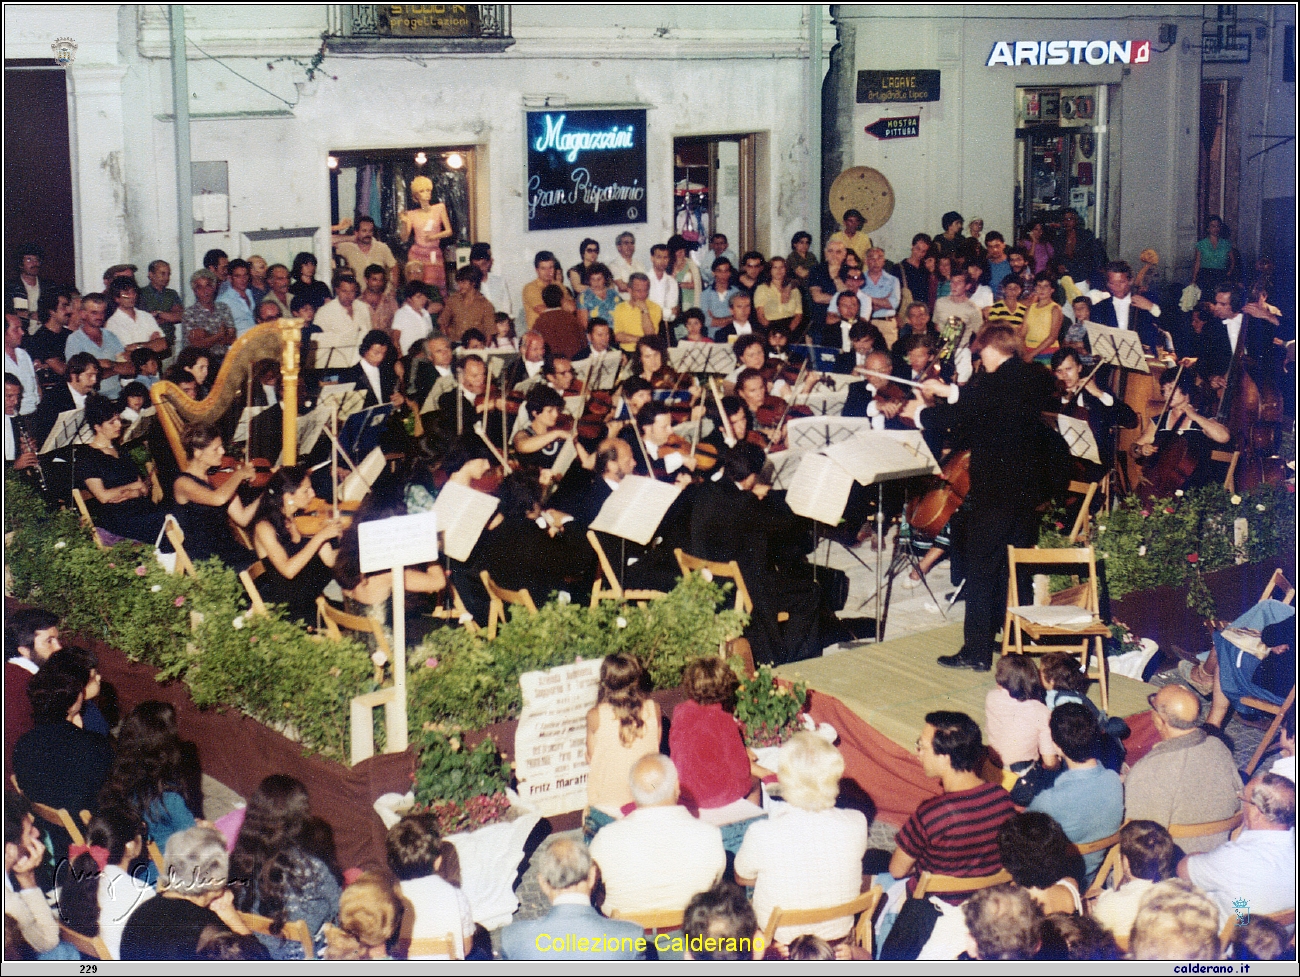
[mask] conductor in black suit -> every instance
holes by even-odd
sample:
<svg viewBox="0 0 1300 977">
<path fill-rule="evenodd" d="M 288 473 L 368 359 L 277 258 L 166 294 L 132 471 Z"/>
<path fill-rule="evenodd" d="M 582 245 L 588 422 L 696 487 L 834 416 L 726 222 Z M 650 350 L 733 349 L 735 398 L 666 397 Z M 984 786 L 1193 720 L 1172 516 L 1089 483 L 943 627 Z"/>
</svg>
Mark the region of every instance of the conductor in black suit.
<svg viewBox="0 0 1300 977">
<path fill-rule="evenodd" d="M 1018 355 L 1019 343 L 1011 327 L 993 325 L 982 330 L 980 358 L 986 371 L 961 390 L 955 403 L 947 402 L 953 387 L 938 380 L 926 380 L 921 389 L 938 401 L 927 409 L 917 400 L 908 401 L 901 412 L 925 430 L 939 430 L 971 446 L 970 488 L 965 507 L 964 530 L 955 541 L 966 560 L 966 607 L 963 647 L 957 654 L 939 657 L 939 665 L 987 672 L 997 645 L 994 638 L 1004 618 L 1008 575 L 1007 546 L 1031 547 L 1037 542 L 1040 514 L 1036 507 L 1050 495 L 1049 448 L 1051 435 L 1039 415 L 1053 407 L 1054 379 L 1041 365 L 1023 362 Z"/>
<path fill-rule="evenodd" d="M 1100 325 L 1128 330 L 1137 334 L 1143 346 L 1153 351 L 1162 347 L 1162 338 L 1158 323 L 1161 312 L 1159 307 L 1143 296 L 1132 292 L 1132 270 L 1127 262 L 1115 261 L 1106 266 L 1107 290 L 1111 297 L 1094 304 L 1090 319 Z"/>
</svg>

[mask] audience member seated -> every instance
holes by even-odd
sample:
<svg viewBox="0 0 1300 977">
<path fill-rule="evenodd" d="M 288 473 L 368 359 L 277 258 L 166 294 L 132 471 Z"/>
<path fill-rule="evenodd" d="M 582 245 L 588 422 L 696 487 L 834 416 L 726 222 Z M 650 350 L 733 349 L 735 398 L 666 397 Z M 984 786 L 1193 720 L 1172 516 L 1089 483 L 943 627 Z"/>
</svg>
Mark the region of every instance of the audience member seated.
<svg viewBox="0 0 1300 977">
<path fill-rule="evenodd" d="M 1152 820 L 1164 826 L 1200 824 L 1230 818 L 1239 810 L 1240 777 L 1233 756 L 1221 740 L 1208 736 L 1198 723 L 1200 703 L 1193 691 L 1181 685 L 1167 685 L 1151 696 L 1153 723 L 1161 741 L 1133 766 L 1125 782 L 1125 817 L 1129 820 Z M 1181 847 L 1188 853 L 1209 851 L 1226 841 L 1229 833 L 1225 831 L 1213 835 L 1180 839 Z"/>
<path fill-rule="evenodd" d="M 145 823 L 148 838 L 165 851 L 167 841 L 173 833 L 195 826 L 196 820 L 187 802 L 182 764 L 183 756 L 174 709 L 170 704 L 158 701 L 146 701 L 135 708 L 123 723 L 118 736 L 117 754 L 100 797 L 101 806 L 118 806 L 133 812 L 137 820 Z M 154 882 L 157 877 L 156 867 L 150 862 L 147 881 Z M 201 809 L 201 800 L 193 805 Z"/>
<path fill-rule="evenodd" d="M 200 936 L 207 927 L 243 935 L 250 933 L 235 907 L 234 895 L 227 886 L 230 863 L 223 836 L 213 828 L 195 827 L 171 836 L 165 854 L 159 896 L 142 903 L 131 913 L 121 933 L 121 960 L 187 961 L 200 959 L 198 947 Z"/>
<path fill-rule="evenodd" d="M 4 908 L 6 920 L 5 958 L 12 960 L 9 920 L 13 920 L 21 939 L 37 959 L 76 959 L 76 954 L 61 954 L 58 922 L 36 880 L 36 873 L 49 857 L 29 805 L 22 796 L 6 790 L 5 797 L 5 839 L 4 864 L 6 885 Z"/>
<path fill-rule="evenodd" d="M 1280 707 L 1296 681 L 1296 617 L 1294 609 L 1274 599 L 1257 604 L 1233 622 L 1231 631 L 1215 632 L 1214 647 L 1200 671 L 1193 669 L 1190 677 L 1195 686 L 1198 678 L 1208 678 L 1213 685 L 1212 704 L 1205 725 L 1223 728 L 1230 706 L 1238 709 L 1241 718 L 1249 724 L 1266 727 L 1273 718 L 1267 714 L 1241 707 L 1242 696 L 1254 697 Z M 1257 643 L 1252 634 L 1240 634 L 1244 631 L 1258 631 Z M 1232 639 L 1251 646 L 1244 649 Z"/>
<path fill-rule="evenodd" d="M 13 744 L 33 726 L 31 706 L 26 687 L 44 662 L 62 647 L 59 634 L 59 616 L 39 608 L 21 609 L 8 616 L 5 628 L 4 713 L 6 753 L 5 758 L 6 776 L 10 771 L 11 748 L 7 744 Z"/>
<path fill-rule="evenodd" d="M 1048 916 L 1044 924 L 1044 944 L 1049 942 L 1063 944 L 1065 949 L 1064 959 L 1077 961 L 1109 961 L 1122 959 L 1123 955 L 1112 933 L 1094 919 L 1085 915 L 1059 913 Z"/>
<path fill-rule="evenodd" d="M 434 816 L 426 813 L 405 816 L 387 832 L 386 843 L 388 866 L 398 881 L 397 891 L 413 908 L 415 917 L 410 930 L 412 939 L 454 937 L 457 956 L 463 960 L 474 938 L 475 927 L 469 902 L 459 887 L 459 862 L 454 845 L 441 839 Z"/>
<path fill-rule="evenodd" d="M 510 960 L 644 960 L 648 941 L 641 926 L 633 922 L 605 919 L 591 905 L 591 893 L 596 884 L 599 872 L 586 846 L 574 838 L 558 835 L 547 839 L 534 856 L 539 886 L 552 905 L 551 912 L 537 920 L 517 919 L 500 931 L 502 956 Z"/>
<path fill-rule="evenodd" d="M 1080 845 L 1106 838 L 1118 831 L 1123 821 L 1124 809 L 1123 785 L 1118 775 L 1102 766 L 1097 758 L 1101 732 L 1089 711 L 1080 704 L 1068 701 L 1051 712 L 1050 725 L 1052 740 L 1062 755 L 1066 769 L 1060 772 L 1051 787 L 1036 795 L 1028 810 L 1046 813 L 1058 822 L 1071 842 Z M 1105 857 L 1105 850 L 1084 855 L 1085 886 L 1095 874 Z"/>
<path fill-rule="evenodd" d="M 114 959 L 121 959 L 120 947 L 125 926 L 132 912 L 139 906 L 156 895 L 154 888 L 143 880 L 139 871 L 132 872 L 131 866 L 144 852 L 144 825 L 134 811 L 125 807 L 104 807 L 91 821 L 85 832 L 86 845 L 71 847 L 66 871 L 55 881 L 61 883 L 60 909 L 68 925 L 78 932 L 90 937 L 100 936 Z"/>
<path fill-rule="evenodd" d="M 985 706 L 987 731 L 990 749 L 1004 770 L 1003 785 L 1008 788 L 1019 803 L 1027 803 L 1043 779 L 1034 775 L 1044 770 L 1054 770 L 1059 766 L 1060 756 L 1052 740 L 1049 724 L 1050 712 L 1044 703 L 1044 693 L 1036 663 L 1027 655 L 1005 654 L 999 658 L 995 673 L 996 686 L 987 693 Z M 1041 764 L 1041 770 L 1035 770 L 1036 761 Z"/>
<path fill-rule="evenodd" d="M 686 907 L 684 918 L 685 957 L 692 960 L 727 961 L 762 959 L 766 950 L 754 911 L 743 890 L 725 881 L 695 896 Z"/>
<path fill-rule="evenodd" d="M 1131 734 L 1127 722 L 1117 717 L 1108 718 L 1088 697 L 1087 693 L 1090 682 L 1086 674 L 1080 669 L 1077 656 L 1061 652 L 1052 652 L 1041 657 L 1039 665 L 1040 676 L 1045 692 L 1045 701 L 1050 711 L 1067 702 L 1079 703 L 1087 710 L 1102 733 L 1098 758 L 1105 767 L 1118 773 L 1122 770 L 1127 752 L 1122 739 Z"/>
<path fill-rule="evenodd" d="M 387 942 L 395 933 L 402 914 L 402 909 L 393 885 L 386 876 L 378 872 L 365 872 L 345 888 L 340 897 L 338 927 L 326 922 L 324 929 L 326 947 L 323 957 L 328 960 L 378 960 L 389 959 L 386 947 Z"/>
<path fill-rule="evenodd" d="M 310 478 L 310 473 L 306 466 L 286 466 L 275 473 L 267 484 L 254 529 L 254 546 L 266 570 L 255 584 L 264 602 L 284 604 L 290 618 L 306 624 L 315 622 L 315 601 L 330 581 L 337 553 L 331 542 L 342 535 L 342 522 L 330 519 L 309 539 L 299 531 L 294 516 L 305 509 L 316 496 Z"/>
<path fill-rule="evenodd" d="M 754 908 L 764 929 L 774 908 L 791 909 L 825 908 L 853 900 L 862 889 L 862 860 L 867 847 L 868 823 L 861 811 L 835 808 L 845 759 L 836 748 L 814 733 L 800 732 L 782 746 L 778 754 L 777 775 L 783 802 L 770 818 L 752 824 L 734 863 L 737 883 L 754 885 Z M 847 916 L 816 924 L 778 927 L 774 940 L 782 945 L 806 933 L 834 943 L 852 931 L 853 917 Z"/>
<path fill-rule="evenodd" d="M 1295 788 L 1293 783 L 1275 774 L 1268 773 L 1257 776 L 1248 783 L 1242 793 L 1244 808 L 1244 829 L 1239 836 L 1212 851 L 1185 857 L 1178 865 L 1178 877 L 1190 881 L 1217 903 L 1224 919 L 1231 915 L 1238 900 L 1246 900 L 1252 914 L 1267 914 L 1295 908 L 1296 859 L 1295 826 Z"/>
<path fill-rule="evenodd" d="M 116 442 L 124 429 L 118 406 L 102 395 L 88 395 L 84 409 L 85 421 L 94 433 L 89 446 L 77 454 L 77 479 L 89 494 L 88 507 L 96 526 L 122 537 L 151 543 L 159 536 L 165 512 L 150 500 L 150 489 L 134 462 L 120 456 Z"/>
<path fill-rule="evenodd" d="M 19 787 L 29 800 L 69 811 L 74 817 L 83 809 L 94 810 L 96 797 L 108 774 L 113 758 L 112 748 L 106 736 L 82 729 L 81 710 L 90 676 L 88 669 L 64 650 L 51 655 L 27 687 L 35 727 L 20 738 L 13 749 L 12 765 Z M 55 844 L 55 855 L 61 859 L 70 840 L 60 827 L 51 826 L 50 832 Z"/>
<path fill-rule="evenodd" d="M 969 941 L 966 952 L 969 958 L 981 960 L 1036 960 L 1042 947 L 1043 913 L 1037 901 L 1024 889 L 1013 884 L 1004 884 L 976 892 L 960 909 L 969 934 Z"/>
<path fill-rule="evenodd" d="M 603 827 L 620 818 L 634 802 L 630 779 L 632 767 L 644 756 L 658 753 L 661 734 L 661 719 L 658 704 L 646 693 L 644 673 L 639 661 L 632 655 L 620 653 L 605 658 L 602 664 L 596 705 L 587 714 L 588 802 L 583 821 L 584 841 L 588 844 Z"/>
<path fill-rule="evenodd" d="M 1285 927 L 1269 918 L 1253 916 L 1244 926 L 1239 925 L 1234 928 L 1231 947 L 1231 958 L 1239 961 L 1272 960 L 1292 960 L 1295 956 L 1294 947 L 1290 946 L 1290 938 Z"/>
<path fill-rule="evenodd" d="M 239 465 L 219 488 L 208 478 L 209 471 L 221 465 L 224 451 L 221 435 L 214 426 L 200 423 L 187 426 L 182 435 L 182 444 L 190 461 L 173 485 L 177 521 L 185 533 L 185 551 L 195 563 L 215 556 L 235 571 L 243 570 L 253 562 L 255 555 L 236 541 L 227 523 L 228 517 L 246 528 L 256 515 L 259 499 L 246 505 L 237 494 L 240 485 L 254 476 L 255 472 L 251 464 Z"/>
<path fill-rule="evenodd" d="M 288 921 L 303 920 L 318 943 L 317 950 L 323 950 L 323 942 L 319 937 L 323 924 L 336 918 L 341 889 L 338 870 L 320 857 L 323 852 L 311 848 L 308 826 L 311 817 L 307 790 L 299 781 L 283 774 L 266 777 L 249 799 L 243 823 L 230 857 L 230 873 L 242 882 L 234 900 L 241 911 L 258 913 L 272 918 L 272 938 L 266 941 L 274 959 L 296 959 L 303 949 L 294 942 L 280 939 L 282 927 Z"/>
<path fill-rule="evenodd" d="M 683 672 L 682 688 L 688 699 L 674 709 L 669 732 L 670 751 L 680 778 L 682 802 L 702 819 L 723 829 L 723 844 L 728 852 L 738 852 L 746 830 L 756 819 L 767 816 L 757 804 L 760 794 L 756 778 L 767 772 L 757 768 L 744 744 L 739 724 L 732 714 L 739 681 L 726 661 L 715 656 L 692 661 Z"/>
<path fill-rule="evenodd" d="M 591 856 L 600 868 L 606 891 L 604 912 L 625 914 L 684 908 L 693 894 L 713 886 L 723 874 L 727 861 L 719 828 L 695 818 L 679 802 L 679 786 L 676 768 L 669 758 L 657 753 L 641 757 L 633 766 L 629 780 L 636 809 L 623 818 L 604 827 L 590 845 Z"/>
<path fill-rule="evenodd" d="M 1175 843 L 1164 827 L 1150 820 L 1129 821 L 1120 831 L 1119 886 L 1098 893 L 1091 907 L 1091 915 L 1114 934 L 1125 937 L 1130 933 L 1140 903 L 1153 886 L 1176 875 L 1177 860 Z"/>
<path fill-rule="evenodd" d="M 1171 879 L 1159 883 L 1150 890 L 1140 904 L 1131 930 L 1129 952 L 1130 960 L 1216 960 L 1221 958 L 1220 934 L 1223 922 L 1213 901 L 1184 880 Z"/>
</svg>

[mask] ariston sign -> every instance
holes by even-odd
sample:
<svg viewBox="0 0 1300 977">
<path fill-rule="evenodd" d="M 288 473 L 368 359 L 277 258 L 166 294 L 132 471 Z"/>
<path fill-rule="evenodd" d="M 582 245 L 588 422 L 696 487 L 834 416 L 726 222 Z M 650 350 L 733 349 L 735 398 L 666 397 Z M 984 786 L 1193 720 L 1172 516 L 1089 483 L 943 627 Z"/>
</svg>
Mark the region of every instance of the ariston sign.
<svg viewBox="0 0 1300 977">
<path fill-rule="evenodd" d="M 1151 53 L 1151 42 L 1147 40 L 1050 40 L 1028 41 L 996 41 L 986 62 L 986 66 L 1055 66 L 1087 64 L 1091 65 L 1122 64 L 1141 64 L 1149 62 Z"/>
</svg>

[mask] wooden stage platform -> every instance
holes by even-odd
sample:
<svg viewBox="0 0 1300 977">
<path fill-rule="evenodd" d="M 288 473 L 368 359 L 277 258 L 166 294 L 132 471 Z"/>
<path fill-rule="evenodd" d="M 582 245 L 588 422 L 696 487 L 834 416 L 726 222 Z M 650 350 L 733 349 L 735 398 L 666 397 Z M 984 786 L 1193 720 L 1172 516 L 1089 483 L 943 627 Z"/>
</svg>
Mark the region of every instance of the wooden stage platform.
<svg viewBox="0 0 1300 977">
<path fill-rule="evenodd" d="M 892 640 L 861 645 L 830 655 L 780 667 L 776 672 L 787 678 L 802 678 L 812 689 L 834 696 L 877 731 L 909 751 L 913 750 L 928 712 L 945 709 L 965 712 L 985 728 L 984 702 L 988 691 L 994 687 L 993 672 L 983 673 L 940 667 L 935 658 L 958 651 L 962 643 L 962 625 L 958 623 Z M 1148 710 L 1147 696 L 1155 687 L 1113 674 L 1109 678 L 1110 715 L 1126 717 Z M 1091 699 L 1100 705 L 1099 690 L 1095 681 L 1090 688 Z"/>
</svg>

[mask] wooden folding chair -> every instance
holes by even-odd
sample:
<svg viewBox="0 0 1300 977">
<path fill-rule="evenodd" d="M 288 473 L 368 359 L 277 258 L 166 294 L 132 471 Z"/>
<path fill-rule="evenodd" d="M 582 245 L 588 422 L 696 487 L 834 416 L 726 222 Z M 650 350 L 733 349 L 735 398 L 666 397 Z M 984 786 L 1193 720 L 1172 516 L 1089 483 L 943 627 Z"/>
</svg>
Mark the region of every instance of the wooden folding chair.
<svg viewBox="0 0 1300 977">
<path fill-rule="evenodd" d="M 382 624 L 369 617 L 349 614 L 337 610 L 322 596 L 317 596 L 316 603 L 319 623 L 323 623 L 327 636 L 335 641 L 343 638 L 340 628 L 373 636 L 376 647 L 389 661 L 393 661 L 392 650 Z M 383 665 L 376 664 L 374 674 L 376 684 L 383 684 Z"/>
<path fill-rule="evenodd" d="M 437 958 L 445 957 L 451 960 L 459 960 L 463 958 L 458 954 L 454 934 L 448 932 L 447 936 L 435 938 L 431 937 L 413 938 L 406 944 L 407 949 L 403 955 L 406 959 Z"/>
<path fill-rule="evenodd" d="M 239 573 L 239 578 L 250 600 L 251 608 L 249 613 L 256 614 L 267 614 L 267 609 L 256 587 L 255 582 L 265 571 L 265 567 L 262 561 L 258 560 L 253 563 L 245 570 Z"/>
<path fill-rule="evenodd" d="M 1231 833 L 1243 824 L 1243 813 L 1239 811 L 1231 817 L 1215 821 L 1192 824 L 1172 824 L 1168 826 L 1169 835 L 1175 840 L 1202 837 L 1224 833 Z"/>
<path fill-rule="evenodd" d="M 1107 880 L 1113 876 L 1117 888 L 1119 882 L 1121 869 L 1120 862 L 1120 847 L 1117 840 L 1109 849 L 1092 883 L 1085 894 L 1085 898 L 1094 898 L 1104 890 Z M 1118 833 L 1112 837 L 1119 838 Z"/>
<path fill-rule="evenodd" d="M 1053 549 L 1019 548 L 1008 546 L 1009 583 L 1007 608 L 1004 623 L 1002 653 L 1027 653 L 1023 636 L 1028 635 L 1033 642 L 1040 642 L 1043 638 L 1068 639 L 1047 646 L 1027 649 L 1030 654 L 1065 650 L 1079 652 L 1082 671 L 1099 681 L 1102 711 L 1108 711 L 1108 683 L 1104 641 L 1110 637 L 1110 628 L 1099 619 L 1098 582 L 1094 549 L 1090 547 Z M 1036 623 L 1024 616 L 1024 612 L 1033 612 L 1034 607 L 1021 607 L 1018 590 L 1017 567 L 1023 565 L 1087 565 L 1089 578 L 1077 588 L 1076 604 L 1091 614 L 1092 621 L 1083 627 L 1058 627 Z M 1095 677 L 1088 672 L 1090 652 L 1093 648 L 1097 659 L 1097 671 Z"/>
<path fill-rule="evenodd" d="M 525 607 L 532 614 L 536 615 L 538 612 L 535 604 L 527 589 L 511 591 L 501 587 L 494 582 L 486 569 L 479 574 L 490 599 L 490 607 L 488 627 L 488 639 L 495 640 L 498 622 L 504 623 L 505 619 L 504 605 L 508 603 Z"/>
<path fill-rule="evenodd" d="M 715 578 L 721 577 L 733 580 L 736 590 L 735 609 L 751 615 L 753 611 L 753 603 L 737 561 L 722 562 L 703 559 L 686 553 L 681 548 L 675 548 L 674 553 L 683 576 L 689 575 L 692 571 L 708 571 Z M 778 622 L 789 621 L 789 613 L 782 611 L 777 614 Z"/>
<path fill-rule="evenodd" d="M 1279 589 L 1283 591 L 1283 595 L 1280 599 L 1282 603 L 1289 605 L 1293 602 L 1297 590 L 1288 582 L 1283 569 L 1279 568 L 1274 571 L 1261 596 L 1260 602 L 1271 599 L 1274 593 Z"/>
<path fill-rule="evenodd" d="M 164 532 L 176 555 L 175 572 L 192 577 L 196 576 L 195 568 L 184 547 L 185 535 L 174 516 L 169 513 L 164 520 Z"/>
<path fill-rule="evenodd" d="M 611 918 L 621 920 L 631 921 L 642 927 L 647 934 L 656 934 L 660 932 L 669 932 L 683 928 L 684 909 L 678 910 L 668 910 L 648 911 L 625 913 L 617 910 L 613 911 Z"/>
<path fill-rule="evenodd" d="M 61 941 L 73 946 L 81 955 L 88 958 L 108 961 L 114 959 L 102 936 L 90 937 L 75 930 L 60 921 L 58 925 Z"/>
<path fill-rule="evenodd" d="M 1068 486 L 1069 493 L 1083 496 L 1080 509 L 1068 537 L 1069 542 L 1076 543 L 1086 537 L 1091 518 L 1091 505 L 1097 493 L 1109 477 L 1109 472 L 1101 481 L 1087 483 L 1071 480 Z"/>
<path fill-rule="evenodd" d="M 110 550 L 112 545 L 101 533 L 107 532 L 99 529 L 94 523 L 87 506 L 82 491 L 77 488 L 72 488 L 72 497 L 79 514 L 82 525 L 88 529 L 97 548 L 102 551 Z"/>
<path fill-rule="evenodd" d="M 146 461 L 146 473 L 149 483 L 151 491 L 150 497 L 152 502 L 156 505 L 163 503 L 165 495 L 156 464 L 153 460 Z"/>
<path fill-rule="evenodd" d="M 590 608 L 595 609 L 603 599 L 635 601 L 644 606 L 648 601 L 666 596 L 664 592 L 650 589 L 624 589 L 595 532 L 589 529 L 586 534 L 589 542 L 597 556 L 601 573 L 597 575 L 592 591 Z M 602 591 L 602 582 L 607 589 Z"/>
<path fill-rule="evenodd" d="M 1281 707 L 1251 696 L 1243 696 L 1239 704 L 1262 712 L 1272 713 L 1274 718 L 1245 768 L 1247 776 L 1252 776 L 1260 764 L 1265 754 L 1278 736 L 1283 721 L 1295 704 L 1296 692 L 1294 683 Z"/>
<path fill-rule="evenodd" d="M 439 619 L 462 624 L 465 629 L 473 633 L 478 632 L 478 626 L 472 619 L 454 585 L 448 581 L 448 588 L 451 598 L 452 605 L 450 609 L 439 605 L 431 613 L 432 617 Z"/>
<path fill-rule="evenodd" d="M 850 938 L 852 945 L 866 949 L 874 957 L 872 920 L 884 893 L 879 883 L 873 883 L 869 891 L 844 904 L 820 909 L 790 910 L 774 907 L 770 915 L 764 933 L 764 945 L 772 945 L 778 927 L 799 926 L 808 926 L 851 915 L 857 917 Z"/>
<path fill-rule="evenodd" d="M 307 926 L 305 920 L 293 920 L 285 923 L 279 936 L 288 941 L 296 941 L 302 945 L 305 960 L 316 960 L 312 935 Z M 240 912 L 240 918 L 252 932 L 270 936 L 272 920 L 266 917 L 251 913 Z"/>
<path fill-rule="evenodd" d="M 238 524 L 232 519 L 228 518 L 227 521 L 230 531 L 239 544 L 250 552 L 255 551 L 252 537 L 247 528 Z"/>
<path fill-rule="evenodd" d="M 34 815 L 41 820 L 61 827 L 69 836 L 72 844 L 85 845 L 81 825 L 89 822 L 90 816 L 89 811 L 82 811 L 80 824 L 65 808 L 56 808 L 27 798 Z M 16 775 L 10 774 L 10 784 L 20 796 L 26 797 L 18 783 Z"/>
<path fill-rule="evenodd" d="M 956 894 L 969 893 L 996 886 L 1012 880 L 1009 872 L 1002 870 L 995 874 L 977 877 L 959 877 L 922 872 L 918 879 L 912 898 L 922 899 L 929 893 Z"/>
<path fill-rule="evenodd" d="M 1229 452 L 1221 450 L 1212 450 L 1210 456 L 1212 461 L 1221 463 L 1226 462 L 1228 466 L 1223 484 L 1224 489 L 1230 492 L 1235 491 L 1235 473 L 1240 457 L 1240 451 Z"/>
</svg>

